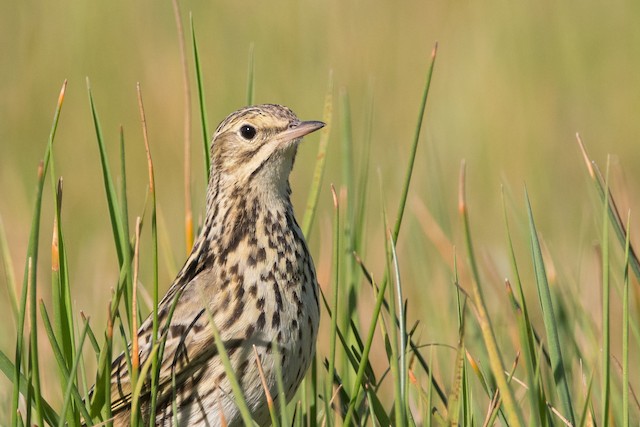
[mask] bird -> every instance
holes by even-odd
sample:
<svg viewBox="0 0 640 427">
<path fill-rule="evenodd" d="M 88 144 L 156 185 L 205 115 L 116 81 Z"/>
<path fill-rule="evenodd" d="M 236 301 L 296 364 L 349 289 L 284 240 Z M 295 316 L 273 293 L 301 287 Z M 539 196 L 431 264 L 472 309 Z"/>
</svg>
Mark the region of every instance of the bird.
<svg viewBox="0 0 640 427">
<path fill-rule="evenodd" d="M 314 356 L 320 316 L 316 272 L 306 241 L 294 215 L 289 178 L 302 137 L 325 126 L 322 121 L 302 121 L 287 107 L 273 103 L 246 107 L 234 112 L 221 122 L 214 133 L 210 150 L 211 165 L 206 198 L 206 211 L 200 232 L 184 265 L 158 305 L 159 342 L 164 342 L 156 385 L 155 409 L 152 414 L 150 381 L 147 377 L 138 402 L 140 418 L 146 426 L 154 421 L 157 426 L 243 426 L 243 420 L 215 342 L 211 321 L 215 324 L 252 417 L 258 425 L 270 425 L 270 418 L 265 387 L 278 403 L 277 368 L 279 364 L 287 402 L 294 396 Z M 111 409 L 114 426 L 130 425 L 132 388 L 127 358 L 123 351 L 111 364 Z M 150 314 L 137 331 L 141 367 L 154 351 L 153 318 Z M 260 367 L 264 374 L 264 386 L 259 375 Z"/>
</svg>

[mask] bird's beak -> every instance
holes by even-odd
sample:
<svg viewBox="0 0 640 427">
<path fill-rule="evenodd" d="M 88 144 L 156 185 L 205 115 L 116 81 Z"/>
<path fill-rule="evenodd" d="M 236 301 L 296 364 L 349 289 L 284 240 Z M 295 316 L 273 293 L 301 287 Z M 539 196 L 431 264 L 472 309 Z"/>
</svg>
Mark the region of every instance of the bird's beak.
<svg viewBox="0 0 640 427">
<path fill-rule="evenodd" d="M 283 131 L 279 136 L 284 140 L 292 141 L 300 138 L 315 131 L 320 129 L 325 126 L 325 123 L 320 121 L 301 121 L 292 123 L 287 130 Z"/>
</svg>

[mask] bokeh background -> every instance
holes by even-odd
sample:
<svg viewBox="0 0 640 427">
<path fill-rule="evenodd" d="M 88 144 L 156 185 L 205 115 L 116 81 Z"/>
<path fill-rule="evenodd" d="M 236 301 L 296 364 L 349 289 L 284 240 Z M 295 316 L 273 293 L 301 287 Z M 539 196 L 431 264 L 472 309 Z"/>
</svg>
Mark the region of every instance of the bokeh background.
<svg viewBox="0 0 640 427">
<path fill-rule="evenodd" d="M 474 1 L 249 0 L 240 2 L 180 1 L 182 20 L 188 38 L 190 12 L 197 31 L 210 127 L 245 103 L 250 45 L 255 45 L 255 101 L 287 104 L 303 119 L 320 119 L 330 71 L 335 85 L 333 126 L 318 215 L 310 241 L 324 288 L 330 288 L 331 212 L 330 182 L 341 188 L 341 91 L 349 94 L 356 164 L 364 151 L 366 111 L 373 98 L 367 244 L 363 255 L 375 274 L 381 275 L 384 250 L 382 207 L 395 214 L 431 52 L 437 41 L 439 48 L 403 231 L 398 245 L 411 318 L 423 320 L 421 340 L 455 345 L 457 337 L 451 271 L 423 230 L 421 207 L 427 207 L 452 243 L 463 247 L 456 205 L 460 160 L 466 159 L 471 222 L 487 280 L 487 300 L 499 323 L 510 321 L 499 313 L 505 301 L 502 279 L 510 275 L 502 214 L 501 189 L 503 185 L 529 292 L 535 293 L 530 271 L 523 199 L 526 184 L 546 247 L 554 257 L 553 282 L 593 311 L 596 324 L 599 299 L 597 258 L 594 246 L 600 229 L 600 207 L 590 185 L 574 133 L 581 133 L 591 155 L 603 165 L 612 153 L 612 181 L 626 208 L 637 211 L 640 185 L 640 3 L 628 0 L 586 0 L 509 2 L 500 0 Z M 185 257 L 183 218 L 183 79 L 174 11 L 170 1 L 4 1 L 0 2 L 0 210 L 19 283 L 24 265 L 38 162 L 43 154 L 58 94 L 64 78 L 69 84 L 55 145 L 55 173 L 65 178 L 63 216 L 76 309 L 91 315 L 94 325 L 104 324 L 105 304 L 117 279 L 117 267 L 85 81 L 89 77 L 115 173 L 119 126 L 124 126 L 132 221 L 144 208 L 147 174 L 136 100 L 136 81 L 142 85 L 156 175 L 161 227 L 161 282 L 166 288 Z M 194 116 L 192 125 L 193 203 L 196 220 L 203 210 L 205 185 L 190 39 L 186 40 Z M 302 215 L 319 137 L 313 135 L 301 148 L 292 179 L 295 206 Z M 45 302 L 50 292 L 48 250 L 52 224 L 51 193 L 48 185 L 44 208 L 39 287 Z M 0 348 L 12 355 L 14 330 L 3 279 L 0 306 Z M 151 280 L 149 257 L 143 254 L 141 280 Z M 0 377 L 0 402 L 6 402 L 10 383 Z M 435 356 L 444 365 L 455 353 L 441 349 Z M 444 368 L 441 381 L 451 381 Z"/>
</svg>

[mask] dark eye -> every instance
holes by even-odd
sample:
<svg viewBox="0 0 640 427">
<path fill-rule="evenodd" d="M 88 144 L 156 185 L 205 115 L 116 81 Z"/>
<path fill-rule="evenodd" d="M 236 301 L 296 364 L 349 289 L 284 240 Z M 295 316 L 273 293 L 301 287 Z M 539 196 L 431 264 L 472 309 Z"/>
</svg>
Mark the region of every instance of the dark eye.
<svg viewBox="0 0 640 427">
<path fill-rule="evenodd" d="M 240 132 L 243 138 L 250 140 L 254 138 L 257 132 L 255 128 L 253 126 L 249 125 L 244 125 L 240 128 Z"/>
</svg>

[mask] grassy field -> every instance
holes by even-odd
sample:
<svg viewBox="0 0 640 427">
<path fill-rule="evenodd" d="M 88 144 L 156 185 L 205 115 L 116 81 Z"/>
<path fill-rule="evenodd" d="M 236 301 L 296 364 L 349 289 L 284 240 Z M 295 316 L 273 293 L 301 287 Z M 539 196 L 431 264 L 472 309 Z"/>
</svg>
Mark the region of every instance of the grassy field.
<svg viewBox="0 0 640 427">
<path fill-rule="evenodd" d="M 309 377 L 298 400 L 276 418 L 277 423 L 321 424 L 410 425 L 565 425 L 636 425 L 640 419 L 638 354 L 640 303 L 634 257 L 626 251 L 624 227 L 629 222 L 631 248 L 637 241 L 640 176 L 638 147 L 640 99 L 640 5 L 629 0 L 508 3 L 502 2 L 278 1 L 272 2 L 184 2 L 180 6 L 190 98 L 190 195 L 195 229 L 204 211 L 205 163 L 190 15 L 196 32 L 209 133 L 230 112 L 250 102 L 284 103 L 304 119 L 325 119 L 331 124 L 322 136 L 311 136 L 301 147 L 291 179 L 297 218 L 314 213 L 308 235 L 322 287 L 335 318 L 323 311 L 315 378 Z M 23 361 L 30 349 L 29 326 L 36 317 L 41 394 L 59 416 L 68 391 L 69 424 L 77 423 L 80 405 L 62 375 L 43 322 L 40 299 L 54 320 L 71 315 L 75 338 L 70 338 L 63 359 L 71 369 L 87 315 L 98 346 L 103 347 L 108 303 L 121 275 L 108 200 L 121 206 L 120 128 L 123 132 L 129 227 L 114 234 L 119 242 L 133 237 L 136 217 L 146 213 L 140 244 L 140 310 L 149 313 L 155 283 L 162 295 L 186 257 L 184 152 L 185 128 L 184 67 L 172 2 L 0 2 L 0 201 L 2 273 L 0 280 L 1 363 L 0 388 L 0 426 L 16 421 L 12 373 L 21 314 L 26 316 Z M 68 81 L 43 192 L 39 237 L 29 246 L 38 197 L 38 165 L 44 155 L 59 92 L 64 80 Z M 55 212 L 54 184 L 60 175 L 65 179 L 59 230 L 64 230 L 64 273 L 52 272 L 50 252 Z M 157 233 L 152 232 L 148 172 L 136 92 L 138 81 L 142 89 L 156 181 Z M 104 174 L 87 88 L 88 77 L 117 196 L 105 196 Z M 87 337 L 77 382 L 80 397 L 96 379 L 96 349 Z M 324 175 L 320 183 L 313 180 L 319 144 L 327 143 Z M 603 176 L 592 175 L 577 141 L 577 131 Z M 602 196 L 607 180 L 620 217 L 607 213 Z M 40 256 L 28 275 L 27 256 L 38 244 Z M 308 209 L 308 196 L 319 190 L 317 206 Z M 423 116 L 421 110 L 426 82 L 431 82 Z M 23 274 L 38 284 L 25 292 Z M 373 290 L 367 274 L 377 286 L 388 286 L 382 295 Z M 330 184 L 336 187 L 339 210 L 334 207 Z M 28 412 L 22 398 L 19 408 L 24 422 Z M 122 348 L 120 335 L 114 334 L 115 352 Z M 368 363 L 358 364 L 369 347 Z M 37 410 L 29 421 L 40 423 Z M 397 307 L 406 299 L 406 313 Z"/>
</svg>

